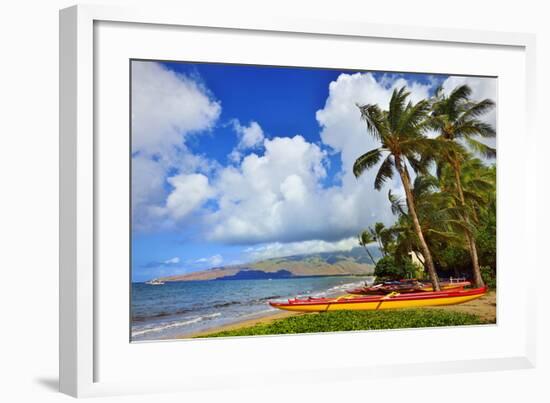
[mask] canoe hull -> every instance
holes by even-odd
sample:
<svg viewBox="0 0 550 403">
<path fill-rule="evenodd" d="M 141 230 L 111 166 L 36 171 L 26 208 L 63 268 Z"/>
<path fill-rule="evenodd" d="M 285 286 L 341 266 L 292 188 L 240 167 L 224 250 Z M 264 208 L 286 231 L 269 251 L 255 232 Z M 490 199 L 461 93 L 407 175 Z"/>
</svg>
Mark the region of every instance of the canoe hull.
<svg viewBox="0 0 550 403">
<path fill-rule="evenodd" d="M 462 289 L 471 285 L 472 284 L 468 281 L 463 281 L 465 282 L 448 283 L 444 283 L 440 285 L 441 290 L 457 290 Z M 433 291 L 433 287 L 431 284 L 427 286 L 422 288 L 423 291 Z"/>
<path fill-rule="evenodd" d="M 427 292 L 433 291 L 433 287 L 431 284 L 423 287 L 417 288 L 413 287 L 400 289 L 399 288 L 393 289 L 395 290 L 381 288 L 371 287 L 364 287 L 350 290 L 346 290 L 347 293 L 355 295 L 384 295 L 392 291 L 396 291 L 402 293 L 413 293 L 422 291 Z M 470 282 L 466 281 L 465 282 L 449 283 L 441 283 L 441 290 L 449 291 L 453 290 L 456 291 L 461 290 L 470 285 Z"/>
<path fill-rule="evenodd" d="M 425 295 L 429 293 L 400 295 L 393 297 L 344 298 L 309 300 L 291 300 L 287 303 L 270 302 L 271 306 L 284 310 L 303 312 L 321 312 L 345 310 L 366 311 L 412 308 L 431 306 L 440 306 L 460 304 L 479 298 L 485 294 L 487 288 L 462 291 L 433 293 L 438 295 Z"/>
</svg>

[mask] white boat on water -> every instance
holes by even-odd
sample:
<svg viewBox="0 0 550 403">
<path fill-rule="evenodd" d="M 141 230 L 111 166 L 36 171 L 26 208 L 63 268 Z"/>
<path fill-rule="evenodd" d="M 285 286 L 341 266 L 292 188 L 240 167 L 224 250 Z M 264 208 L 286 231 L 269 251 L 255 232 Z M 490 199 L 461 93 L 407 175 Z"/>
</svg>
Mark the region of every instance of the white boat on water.
<svg viewBox="0 0 550 403">
<path fill-rule="evenodd" d="M 163 281 L 159 279 L 153 279 L 151 280 L 146 282 L 145 284 L 152 285 L 161 285 L 165 284 L 164 281 Z"/>
</svg>

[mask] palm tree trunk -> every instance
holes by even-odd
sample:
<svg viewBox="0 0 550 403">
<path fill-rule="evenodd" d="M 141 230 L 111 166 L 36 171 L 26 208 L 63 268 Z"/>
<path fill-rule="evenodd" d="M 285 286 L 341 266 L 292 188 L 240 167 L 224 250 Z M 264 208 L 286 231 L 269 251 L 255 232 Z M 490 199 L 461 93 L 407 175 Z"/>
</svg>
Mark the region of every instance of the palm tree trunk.
<svg viewBox="0 0 550 403">
<path fill-rule="evenodd" d="M 400 156 L 395 156 L 395 164 L 400 175 L 405 191 L 406 198 L 410 216 L 411 216 L 416 234 L 419 240 L 422 254 L 431 280 L 434 291 L 440 291 L 440 284 L 430 251 L 423 235 L 417 214 L 414 201 L 414 197 L 411 190 L 410 179 L 406 168 L 399 157 Z"/>
<path fill-rule="evenodd" d="M 379 249 L 383 256 L 387 256 L 387 254 L 383 245 L 380 239 L 380 235 L 378 233 L 376 236 L 376 239 Z"/>
<path fill-rule="evenodd" d="M 420 261 L 424 268 L 426 268 L 426 264 L 424 260 L 420 259 L 420 258 L 417 251 L 413 250 L 413 252 L 415 255 L 418 261 Z"/>
<path fill-rule="evenodd" d="M 376 265 L 376 263 L 371 254 L 366 245 L 363 245 L 364 248 L 370 258 L 373 263 L 373 265 Z"/>
<path fill-rule="evenodd" d="M 472 235 L 468 229 L 464 231 L 468 243 L 468 247 L 470 254 L 472 263 L 474 286 L 477 287 L 484 287 L 484 283 L 481 274 L 477 252 L 477 248 L 473 234 Z M 464 194 L 463 192 L 460 174 L 460 166 L 456 159 L 452 161 L 453 170 L 454 168 L 455 179 L 459 196 L 461 202 L 461 206 L 464 208 L 466 206 Z M 470 227 L 470 221 L 467 213 L 464 213 L 463 219 L 467 226 Z"/>
</svg>

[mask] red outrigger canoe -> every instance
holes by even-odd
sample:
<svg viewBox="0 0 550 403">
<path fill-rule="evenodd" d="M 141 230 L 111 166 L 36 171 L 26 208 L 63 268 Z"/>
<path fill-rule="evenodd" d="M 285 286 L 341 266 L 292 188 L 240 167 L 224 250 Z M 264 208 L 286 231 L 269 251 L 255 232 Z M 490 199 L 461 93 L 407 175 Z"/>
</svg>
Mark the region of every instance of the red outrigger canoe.
<svg viewBox="0 0 550 403">
<path fill-rule="evenodd" d="M 346 290 L 347 294 L 362 295 L 384 295 L 392 292 L 407 293 L 424 292 L 422 291 L 428 292 L 433 291 L 433 286 L 427 283 L 403 281 L 402 284 L 381 284 L 374 286 L 367 286 L 354 289 Z M 461 281 L 459 282 L 440 282 L 441 291 L 460 290 L 471 285 L 470 281 Z"/>
<path fill-rule="evenodd" d="M 269 301 L 270 306 L 283 310 L 307 312 L 322 312 L 340 310 L 377 310 L 449 305 L 464 303 L 483 296 L 487 292 L 487 287 L 463 290 L 451 290 L 435 292 L 430 292 L 408 293 L 404 294 L 396 293 L 391 293 L 384 296 L 373 296 L 355 297 L 343 296 L 335 298 L 324 298 L 290 299 L 286 302 L 281 302 Z"/>
</svg>

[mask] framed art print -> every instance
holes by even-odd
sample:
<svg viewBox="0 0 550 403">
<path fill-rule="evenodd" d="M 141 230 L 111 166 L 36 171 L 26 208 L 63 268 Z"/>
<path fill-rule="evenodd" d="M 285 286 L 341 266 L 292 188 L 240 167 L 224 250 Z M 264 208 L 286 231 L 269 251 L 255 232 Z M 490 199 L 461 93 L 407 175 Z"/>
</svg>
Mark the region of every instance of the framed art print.
<svg viewBox="0 0 550 403">
<path fill-rule="evenodd" d="M 525 273 L 534 271 L 528 238 L 531 196 L 528 191 L 530 162 L 514 158 L 516 148 L 536 146 L 529 126 L 533 85 L 533 39 L 529 35 L 392 27 L 347 22 L 215 20 L 208 16 L 79 6 L 61 12 L 61 162 L 60 375 L 62 392 L 80 396 L 285 383 L 296 377 L 313 382 L 414 372 L 422 374 L 529 367 L 534 363 L 533 284 L 518 283 L 516 267 L 523 264 Z M 367 345 L 376 345 L 366 362 L 358 352 Z"/>
<path fill-rule="evenodd" d="M 131 341 L 205 337 L 308 333 L 438 326 L 496 324 L 496 142 L 497 78 L 487 77 L 360 71 L 299 67 L 201 63 L 177 61 L 131 60 L 131 273 Z M 399 171 L 411 177 L 411 196 L 405 193 Z M 413 218 L 416 214 L 422 225 L 417 235 Z M 413 309 L 426 306 L 445 307 L 439 310 Z M 433 292 L 435 279 L 442 294 Z M 432 277 L 428 261 L 436 268 Z M 470 251 L 476 252 L 474 268 Z"/>
</svg>

